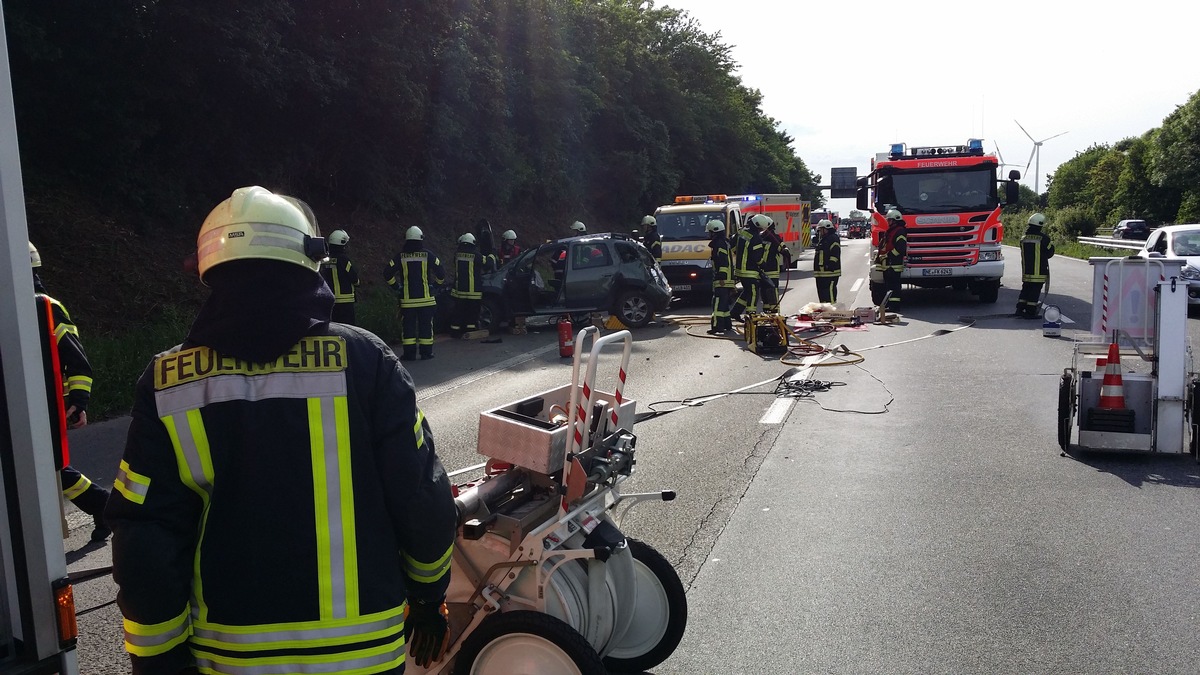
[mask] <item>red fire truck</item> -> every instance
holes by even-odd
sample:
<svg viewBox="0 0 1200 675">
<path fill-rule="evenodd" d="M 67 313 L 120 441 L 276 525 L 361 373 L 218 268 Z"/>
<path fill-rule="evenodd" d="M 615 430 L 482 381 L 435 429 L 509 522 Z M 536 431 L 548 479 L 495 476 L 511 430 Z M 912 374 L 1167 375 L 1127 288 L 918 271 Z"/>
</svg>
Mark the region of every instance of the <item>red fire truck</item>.
<svg viewBox="0 0 1200 675">
<path fill-rule="evenodd" d="M 872 160 L 870 173 L 856 181 L 857 208 L 871 211 L 871 240 L 876 247 L 887 228 L 885 213 L 895 207 L 903 215 L 907 229 L 908 251 L 901 282 L 918 287 L 949 287 L 970 292 L 986 303 L 996 302 L 1003 272 L 1001 209 L 1004 203 L 1017 203 L 1019 171 L 1010 171 L 1007 181 L 999 181 L 997 174 L 1000 164 L 995 154 L 985 154 L 982 139 L 969 139 L 966 145 L 913 147 L 898 142 Z M 871 278 L 872 301 L 879 304 L 885 295 L 881 273 L 873 270 Z"/>
</svg>

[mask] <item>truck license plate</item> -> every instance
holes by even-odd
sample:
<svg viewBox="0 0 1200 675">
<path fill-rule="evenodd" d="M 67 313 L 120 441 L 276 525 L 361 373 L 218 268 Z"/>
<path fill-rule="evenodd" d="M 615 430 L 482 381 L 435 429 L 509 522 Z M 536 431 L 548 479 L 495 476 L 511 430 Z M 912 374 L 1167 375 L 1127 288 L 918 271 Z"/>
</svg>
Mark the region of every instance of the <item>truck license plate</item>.
<svg viewBox="0 0 1200 675">
<path fill-rule="evenodd" d="M 689 284 L 672 284 L 672 289 L 676 291 L 690 291 L 693 287 Z"/>
<path fill-rule="evenodd" d="M 922 270 L 922 276 L 952 276 L 952 268 L 928 268 Z"/>
</svg>

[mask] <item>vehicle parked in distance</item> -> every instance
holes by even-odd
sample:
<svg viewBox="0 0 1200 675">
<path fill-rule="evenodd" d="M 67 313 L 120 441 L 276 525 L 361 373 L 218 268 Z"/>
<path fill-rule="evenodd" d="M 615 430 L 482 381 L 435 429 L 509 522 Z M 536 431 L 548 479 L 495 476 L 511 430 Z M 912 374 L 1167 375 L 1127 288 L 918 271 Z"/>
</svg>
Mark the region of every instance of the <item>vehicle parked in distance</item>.
<svg viewBox="0 0 1200 675">
<path fill-rule="evenodd" d="M 1151 232 L 1143 248 L 1136 255 L 1145 258 L 1166 258 L 1187 260 L 1180 273 L 1188 283 L 1188 299 L 1189 307 L 1200 305 L 1200 224 L 1182 224 L 1158 227 Z"/>
<path fill-rule="evenodd" d="M 1145 240 L 1150 235 L 1151 229 L 1145 220 L 1135 219 L 1126 219 L 1120 221 L 1113 230 L 1112 234 L 1112 238 L 1119 239 L 1136 239 Z"/>
<path fill-rule="evenodd" d="M 623 234 L 605 233 L 560 239 L 525 250 L 515 259 L 483 277 L 480 327 L 494 330 L 516 316 L 566 315 L 608 311 L 631 329 L 648 324 L 655 313 L 669 308 L 672 290 L 656 260 L 643 245 Z"/>
</svg>

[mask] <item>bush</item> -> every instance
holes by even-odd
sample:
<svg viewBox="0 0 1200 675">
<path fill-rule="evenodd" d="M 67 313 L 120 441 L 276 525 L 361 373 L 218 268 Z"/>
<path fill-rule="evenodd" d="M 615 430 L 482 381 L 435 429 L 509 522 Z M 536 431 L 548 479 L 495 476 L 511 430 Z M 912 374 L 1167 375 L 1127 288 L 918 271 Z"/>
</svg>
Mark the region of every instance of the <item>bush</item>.
<svg viewBox="0 0 1200 675">
<path fill-rule="evenodd" d="M 1079 206 L 1070 206 L 1054 211 L 1052 217 L 1048 216 L 1048 231 L 1056 241 L 1073 240 L 1081 236 L 1096 236 L 1097 224 L 1084 208 Z"/>
</svg>

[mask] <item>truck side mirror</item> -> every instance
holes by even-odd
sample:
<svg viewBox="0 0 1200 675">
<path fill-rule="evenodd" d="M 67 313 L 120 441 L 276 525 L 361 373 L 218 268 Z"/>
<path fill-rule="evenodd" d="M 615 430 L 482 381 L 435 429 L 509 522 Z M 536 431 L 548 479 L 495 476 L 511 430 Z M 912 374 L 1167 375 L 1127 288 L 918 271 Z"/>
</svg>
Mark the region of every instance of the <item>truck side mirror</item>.
<svg viewBox="0 0 1200 675">
<path fill-rule="evenodd" d="M 1018 204 L 1020 197 L 1019 187 L 1015 180 L 1010 180 L 1005 183 L 1005 200 L 1006 204 Z"/>
<path fill-rule="evenodd" d="M 1008 176 L 1009 180 L 1015 181 L 1020 180 L 1021 176 L 1020 171 L 1014 169 L 1010 171 Z"/>
<path fill-rule="evenodd" d="M 868 200 L 868 189 L 864 186 L 860 186 L 856 192 L 856 209 L 865 211 L 869 209 Z"/>
</svg>

